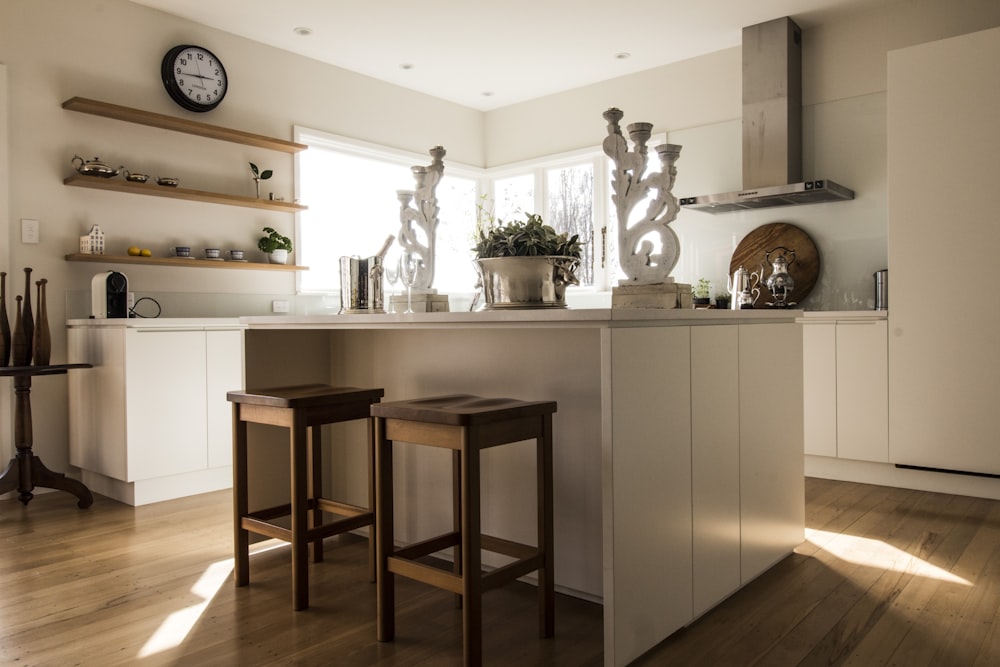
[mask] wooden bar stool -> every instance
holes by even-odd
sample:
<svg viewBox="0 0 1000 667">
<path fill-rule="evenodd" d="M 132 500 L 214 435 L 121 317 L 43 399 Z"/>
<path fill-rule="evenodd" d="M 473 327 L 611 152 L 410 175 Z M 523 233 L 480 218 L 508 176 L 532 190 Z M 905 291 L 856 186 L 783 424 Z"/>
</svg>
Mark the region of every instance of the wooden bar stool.
<svg viewBox="0 0 1000 667">
<path fill-rule="evenodd" d="M 308 608 L 308 572 L 307 543 L 313 544 L 313 562 L 323 561 L 323 538 L 369 525 L 369 567 L 372 580 L 375 576 L 373 461 L 373 435 L 370 408 L 384 396 L 384 390 L 311 384 L 265 389 L 227 392 L 227 399 L 233 403 L 233 422 L 234 440 L 233 473 L 235 549 L 234 575 L 237 587 L 249 584 L 249 532 L 291 542 L 293 609 L 300 610 Z M 368 422 L 368 508 L 322 498 L 321 425 L 365 418 Z M 248 501 L 247 423 L 269 424 L 289 428 L 290 434 L 291 503 L 251 512 Z M 290 529 L 277 525 L 273 519 L 291 516 Z M 342 517 L 323 524 L 322 511 Z M 306 516 L 312 511 L 312 522 Z"/>
<path fill-rule="evenodd" d="M 394 574 L 399 574 L 461 595 L 463 611 L 463 649 L 465 665 L 479 665 L 482 661 L 482 593 L 538 570 L 539 635 L 550 638 L 554 631 L 552 453 L 552 415 L 557 409 L 556 402 L 528 402 L 504 398 L 486 398 L 470 395 L 453 395 L 431 398 L 373 404 L 370 411 L 375 420 L 377 595 L 377 640 L 392 641 L 395 629 Z M 393 473 L 392 444 L 395 440 L 453 450 L 454 531 L 397 549 L 393 529 Z M 537 467 L 537 546 L 530 546 L 480 533 L 480 453 L 482 449 L 531 439 L 536 439 Z M 420 557 L 451 547 L 455 549 L 453 572 L 416 561 Z M 481 549 L 507 555 L 517 560 L 484 574 L 481 568 Z"/>
</svg>

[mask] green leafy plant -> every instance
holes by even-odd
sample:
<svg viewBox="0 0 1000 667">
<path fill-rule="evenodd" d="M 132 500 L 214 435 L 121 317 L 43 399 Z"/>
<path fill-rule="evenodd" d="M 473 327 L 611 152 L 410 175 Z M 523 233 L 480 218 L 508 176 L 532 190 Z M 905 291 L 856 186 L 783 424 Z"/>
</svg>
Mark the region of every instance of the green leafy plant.
<svg viewBox="0 0 1000 667">
<path fill-rule="evenodd" d="M 705 299 L 710 299 L 710 294 L 711 282 L 701 277 L 693 288 L 692 291 L 694 298 Z"/>
<path fill-rule="evenodd" d="M 268 169 L 263 171 L 260 171 L 257 165 L 251 162 L 252 163 L 248 163 L 252 176 L 255 181 L 266 180 L 271 178 L 273 174 L 273 170 Z"/>
<path fill-rule="evenodd" d="M 567 233 L 560 234 L 552 227 L 544 224 L 540 215 L 528 213 L 526 221 L 515 220 L 506 224 L 499 219 L 489 226 L 481 226 L 477 231 L 475 250 L 477 258 L 489 258 L 519 256 L 566 256 L 580 259 L 582 252 L 582 245 L 577 234 L 569 237 Z"/>
<path fill-rule="evenodd" d="M 257 245 L 262 252 L 269 254 L 275 250 L 281 250 L 292 251 L 292 242 L 290 238 L 282 235 L 269 226 L 262 229 L 267 235 L 260 238 Z"/>
</svg>

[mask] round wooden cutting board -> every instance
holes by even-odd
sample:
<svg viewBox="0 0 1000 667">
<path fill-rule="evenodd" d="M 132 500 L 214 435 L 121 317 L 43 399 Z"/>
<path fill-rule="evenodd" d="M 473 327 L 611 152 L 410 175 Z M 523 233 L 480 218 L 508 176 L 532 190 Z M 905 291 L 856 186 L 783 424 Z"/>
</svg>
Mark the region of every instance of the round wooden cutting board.
<svg viewBox="0 0 1000 667">
<path fill-rule="evenodd" d="M 761 293 L 756 304 L 756 308 L 767 308 L 766 303 L 772 300 L 764 282 L 772 272 L 772 266 L 765 259 L 770 250 L 772 260 L 783 252 L 789 260 L 788 272 L 795 282 L 795 286 L 788 299 L 789 302 L 800 303 L 812 290 L 819 276 L 820 262 L 818 250 L 809 235 L 801 229 L 789 223 L 769 223 L 754 229 L 741 240 L 732 256 L 729 270 L 731 276 L 741 266 L 752 272 L 760 272 L 763 264 L 764 271 L 761 281 Z M 794 261 L 792 261 L 792 251 L 794 251 Z M 779 249 L 784 247 L 788 252 Z"/>
</svg>

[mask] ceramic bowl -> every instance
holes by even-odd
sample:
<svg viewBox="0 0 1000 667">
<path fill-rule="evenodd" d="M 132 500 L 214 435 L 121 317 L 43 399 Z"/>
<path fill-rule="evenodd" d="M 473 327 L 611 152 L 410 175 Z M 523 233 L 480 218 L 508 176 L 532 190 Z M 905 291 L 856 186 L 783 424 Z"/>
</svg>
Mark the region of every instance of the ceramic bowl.
<svg viewBox="0 0 1000 667">
<path fill-rule="evenodd" d="M 158 177 L 156 181 L 158 185 L 171 187 L 175 187 L 179 185 L 179 179 L 172 177 Z"/>
<path fill-rule="evenodd" d="M 229 252 L 231 260 L 244 260 L 244 250 L 230 250 Z"/>
<path fill-rule="evenodd" d="M 211 259 L 218 259 L 220 256 L 220 250 L 216 248 L 206 248 L 204 251 L 206 258 Z"/>
<path fill-rule="evenodd" d="M 191 248 L 186 246 L 178 246 L 174 248 L 176 257 L 190 257 L 191 252 Z"/>
</svg>

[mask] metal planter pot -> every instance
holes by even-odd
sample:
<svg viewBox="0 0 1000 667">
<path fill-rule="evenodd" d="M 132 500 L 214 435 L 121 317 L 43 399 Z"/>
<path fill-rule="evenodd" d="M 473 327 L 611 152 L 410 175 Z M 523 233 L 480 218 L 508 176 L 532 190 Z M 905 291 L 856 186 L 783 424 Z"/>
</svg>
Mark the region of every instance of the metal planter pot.
<svg viewBox="0 0 1000 667">
<path fill-rule="evenodd" d="M 487 309 L 565 308 L 565 289 L 568 284 L 580 284 L 574 274 L 580 262 L 577 258 L 562 256 L 519 256 L 476 259 L 475 264 L 479 274 Z"/>
</svg>

